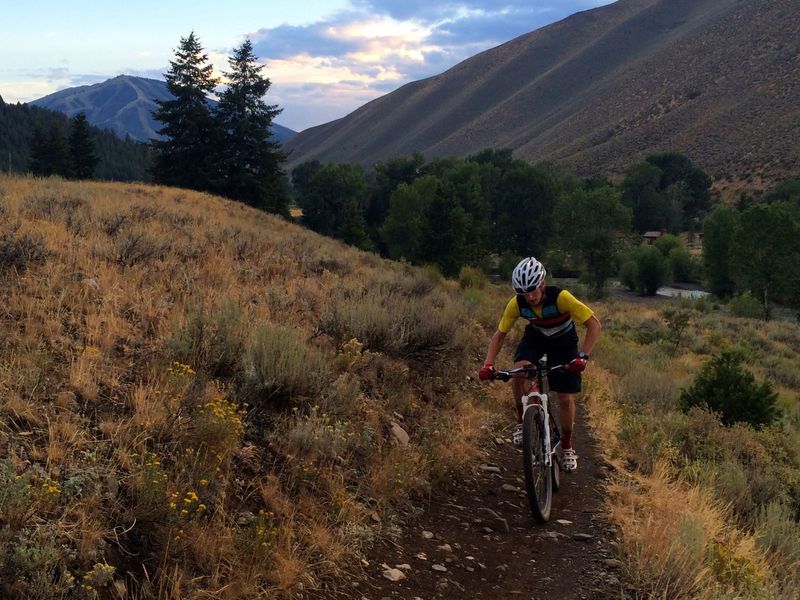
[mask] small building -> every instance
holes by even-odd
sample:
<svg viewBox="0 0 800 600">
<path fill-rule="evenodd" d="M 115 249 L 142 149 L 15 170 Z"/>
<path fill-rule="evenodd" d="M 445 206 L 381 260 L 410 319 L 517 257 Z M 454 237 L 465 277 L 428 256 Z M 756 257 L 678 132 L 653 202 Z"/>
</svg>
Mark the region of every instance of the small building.
<svg viewBox="0 0 800 600">
<path fill-rule="evenodd" d="M 652 245 L 655 241 L 661 237 L 666 233 L 663 229 L 659 231 L 649 231 L 644 233 L 644 237 L 647 245 Z"/>
</svg>

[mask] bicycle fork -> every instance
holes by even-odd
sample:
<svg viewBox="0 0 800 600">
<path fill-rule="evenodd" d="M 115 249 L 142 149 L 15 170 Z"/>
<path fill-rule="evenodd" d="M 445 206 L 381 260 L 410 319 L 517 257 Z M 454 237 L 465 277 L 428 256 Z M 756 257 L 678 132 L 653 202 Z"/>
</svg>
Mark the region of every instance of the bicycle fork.
<svg viewBox="0 0 800 600">
<path fill-rule="evenodd" d="M 545 466 L 550 467 L 552 464 L 552 456 L 549 421 L 550 417 L 548 409 L 548 400 L 546 395 L 534 392 L 530 394 L 526 394 L 521 397 L 523 419 L 526 411 L 531 407 L 535 407 L 543 412 L 544 436 L 544 458 Z M 531 397 L 538 397 L 538 402 L 528 402 Z"/>
</svg>

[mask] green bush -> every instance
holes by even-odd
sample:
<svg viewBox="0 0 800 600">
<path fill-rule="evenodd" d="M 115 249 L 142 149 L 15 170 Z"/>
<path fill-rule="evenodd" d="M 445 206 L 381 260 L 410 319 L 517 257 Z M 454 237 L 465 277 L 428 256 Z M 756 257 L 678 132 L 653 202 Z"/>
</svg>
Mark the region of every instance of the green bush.
<svg viewBox="0 0 800 600">
<path fill-rule="evenodd" d="M 687 248 L 680 246 L 672 249 L 669 253 L 667 257 L 673 282 L 691 283 L 697 281 L 697 275 L 699 268 L 691 254 Z"/>
<path fill-rule="evenodd" d="M 637 287 L 640 293 L 651 296 L 655 295 L 659 287 L 666 283 L 668 275 L 668 263 L 666 259 L 663 255 L 656 247 L 648 246 L 640 249 L 636 256 L 637 272 Z"/>
<path fill-rule="evenodd" d="M 640 344 L 646 345 L 655 343 L 661 340 L 667 340 L 669 336 L 669 332 L 660 319 L 649 318 L 644 320 L 637 328 L 633 336 L 635 341 Z"/>
<path fill-rule="evenodd" d="M 664 234 L 654 242 L 653 247 L 657 248 L 662 254 L 664 257 L 668 257 L 674 249 L 684 248 L 684 244 L 677 236 L 670 234 Z"/>
<path fill-rule="evenodd" d="M 628 260 L 622 264 L 619 275 L 620 281 L 629 291 L 637 291 L 637 284 L 638 270 L 636 260 Z"/>
<path fill-rule="evenodd" d="M 757 384 L 754 376 L 741 366 L 745 356 L 740 350 L 730 348 L 723 351 L 704 366 L 691 386 L 681 392 L 680 404 L 684 412 L 695 406 L 705 407 L 719 414 L 724 424 L 731 425 L 738 422 L 743 422 L 758 428 L 771 424 L 779 416 L 776 404 L 778 397 L 767 380 Z"/>
<path fill-rule="evenodd" d="M 478 269 L 467 265 L 460 268 L 458 279 L 459 285 L 462 289 L 474 289 L 483 290 L 488 284 L 488 279 L 485 274 Z"/>
<path fill-rule="evenodd" d="M 748 291 L 745 292 L 731 299 L 728 303 L 728 308 L 731 314 L 738 317 L 751 318 L 757 319 L 764 317 L 764 308 L 761 302 L 752 296 L 752 294 Z"/>
</svg>

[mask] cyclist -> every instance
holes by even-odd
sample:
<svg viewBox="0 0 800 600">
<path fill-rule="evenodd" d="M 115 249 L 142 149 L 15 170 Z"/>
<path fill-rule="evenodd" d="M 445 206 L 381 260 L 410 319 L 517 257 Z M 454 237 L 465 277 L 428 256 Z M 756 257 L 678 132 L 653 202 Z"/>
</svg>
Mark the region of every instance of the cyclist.
<svg viewBox="0 0 800 600">
<path fill-rule="evenodd" d="M 575 415 L 573 394 L 581 391 L 581 374 L 600 335 L 601 325 L 591 309 L 579 301 L 568 291 L 555 286 L 545 286 L 546 269 L 535 257 L 528 257 L 519 262 L 512 274 L 512 285 L 516 293 L 508 303 L 496 331 L 489 342 L 486 359 L 478 374 L 481 380 L 491 379 L 494 371 L 494 363 L 508 333 L 519 317 L 529 321 L 514 357 L 514 368 L 536 363 L 545 353 L 551 366 L 566 364 L 566 369 L 555 370 L 548 375 L 550 389 L 558 393 L 563 459 L 562 469 L 569 472 L 577 469 L 577 456 L 572 446 L 572 432 Z M 512 379 L 512 386 L 517 414 L 517 423 L 513 436 L 514 445 L 522 445 L 522 409 L 521 398 L 530 383 L 523 379 Z M 580 353 L 575 323 L 586 326 L 586 333 Z"/>
</svg>

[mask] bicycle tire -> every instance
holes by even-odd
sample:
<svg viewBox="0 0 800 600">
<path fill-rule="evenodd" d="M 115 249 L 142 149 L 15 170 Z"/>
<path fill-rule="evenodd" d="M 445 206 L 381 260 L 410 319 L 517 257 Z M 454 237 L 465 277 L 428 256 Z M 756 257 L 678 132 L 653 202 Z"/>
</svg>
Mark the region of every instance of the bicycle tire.
<svg viewBox="0 0 800 600">
<path fill-rule="evenodd" d="M 552 483 L 552 470 L 544 464 L 544 426 L 542 414 L 536 407 L 530 407 L 525 412 L 523 422 L 523 462 L 526 491 L 532 516 L 538 523 L 543 524 L 547 522 L 551 511 L 553 488 Z"/>
<path fill-rule="evenodd" d="M 554 492 L 558 492 L 560 488 L 560 462 L 558 452 L 554 451 L 552 453 L 552 464 L 551 468 L 552 472 L 552 484 Z M 552 410 L 552 402 L 549 405 L 549 418 L 550 432 L 551 448 L 555 446 L 557 439 L 560 439 L 560 434 L 556 420 L 556 416 Z"/>
</svg>

